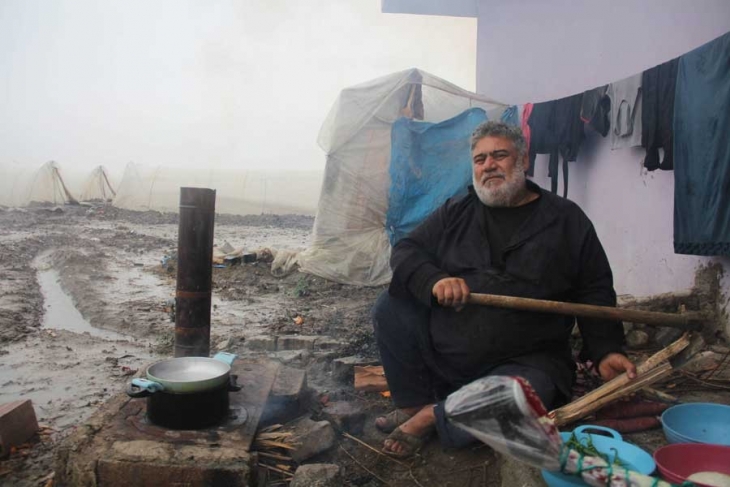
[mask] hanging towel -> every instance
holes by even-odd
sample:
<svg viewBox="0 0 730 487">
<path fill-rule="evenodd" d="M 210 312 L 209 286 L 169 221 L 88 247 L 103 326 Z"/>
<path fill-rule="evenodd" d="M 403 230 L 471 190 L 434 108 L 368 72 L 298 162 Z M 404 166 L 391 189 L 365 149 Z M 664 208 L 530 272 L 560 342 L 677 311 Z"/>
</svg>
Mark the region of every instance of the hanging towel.
<svg viewBox="0 0 730 487">
<path fill-rule="evenodd" d="M 509 125 L 515 126 L 519 126 L 520 124 L 518 111 L 518 107 L 516 105 L 512 105 L 505 109 L 500 118 L 501 121 Z"/>
<path fill-rule="evenodd" d="M 609 115 L 611 107 L 611 101 L 607 94 L 608 85 L 583 92 L 581 112 L 581 120 L 587 125 L 604 137 L 608 136 L 610 125 Z"/>
<path fill-rule="evenodd" d="M 679 254 L 730 256 L 730 33 L 694 50 L 680 58 L 679 63 L 674 110 L 675 199 L 674 204 L 674 250 Z"/>
<path fill-rule="evenodd" d="M 642 73 L 635 75 L 616 82 L 609 85 L 608 95 L 611 100 L 611 149 L 617 149 L 641 146 L 642 128 L 642 91 L 641 87 Z"/>
<path fill-rule="evenodd" d="M 547 102 L 534 104 L 528 122 L 530 129 L 530 146 L 529 150 L 530 164 L 528 175 L 534 175 L 534 163 L 537 154 L 550 154 L 548 174 L 551 179 L 551 192 L 557 193 L 558 178 L 559 156 L 563 157 L 563 196 L 567 198 L 568 184 L 568 163 L 576 160 L 580 146 L 585 137 L 583 123 L 580 117 L 583 93 Z"/>
<path fill-rule="evenodd" d="M 675 92 L 677 73 L 678 59 L 674 59 L 646 71 L 642 75 L 642 146 L 647 149 L 644 165 L 650 171 L 658 169 L 673 170 L 673 127 Z M 662 161 L 659 160 L 659 148 L 664 148 L 664 157 Z"/>
<path fill-rule="evenodd" d="M 530 136 L 531 138 L 530 127 L 528 122 L 532 112 L 533 107 L 533 103 L 526 103 L 523 107 L 522 117 L 521 122 L 522 131 L 525 138 L 526 144 L 526 149 L 529 155 L 530 145 Z M 533 173 L 530 164 L 530 168 L 528 168 L 528 172 L 531 176 Z"/>
</svg>

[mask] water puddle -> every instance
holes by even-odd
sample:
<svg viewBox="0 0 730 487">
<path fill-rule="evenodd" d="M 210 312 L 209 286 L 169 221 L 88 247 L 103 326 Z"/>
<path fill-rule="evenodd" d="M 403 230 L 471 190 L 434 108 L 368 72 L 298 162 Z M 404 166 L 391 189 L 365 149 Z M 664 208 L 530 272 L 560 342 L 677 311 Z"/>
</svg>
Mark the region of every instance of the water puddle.
<svg viewBox="0 0 730 487">
<path fill-rule="evenodd" d="M 45 311 L 41 328 L 48 329 L 63 329 L 81 334 L 86 333 L 92 336 L 108 340 L 130 340 L 132 337 L 115 332 L 94 327 L 84 318 L 75 306 L 70 296 L 64 292 L 60 285 L 58 272 L 46 266 L 38 266 L 37 277 L 44 300 Z"/>
</svg>

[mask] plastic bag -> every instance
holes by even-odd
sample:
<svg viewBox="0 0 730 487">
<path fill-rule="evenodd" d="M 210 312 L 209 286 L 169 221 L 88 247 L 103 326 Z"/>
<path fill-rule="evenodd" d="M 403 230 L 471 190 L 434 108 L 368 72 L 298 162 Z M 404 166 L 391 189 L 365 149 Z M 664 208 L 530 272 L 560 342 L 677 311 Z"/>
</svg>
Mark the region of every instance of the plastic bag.
<svg viewBox="0 0 730 487">
<path fill-rule="evenodd" d="M 454 424 L 490 446 L 494 449 L 537 467 L 552 470 L 560 470 L 559 461 L 562 443 L 558 430 L 552 420 L 547 417 L 547 412 L 539 398 L 528 382 L 520 377 L 498 376 L 488 376 L 470 383 L 448 396 L 445 405 L 446 416 Z"/>
</svg>

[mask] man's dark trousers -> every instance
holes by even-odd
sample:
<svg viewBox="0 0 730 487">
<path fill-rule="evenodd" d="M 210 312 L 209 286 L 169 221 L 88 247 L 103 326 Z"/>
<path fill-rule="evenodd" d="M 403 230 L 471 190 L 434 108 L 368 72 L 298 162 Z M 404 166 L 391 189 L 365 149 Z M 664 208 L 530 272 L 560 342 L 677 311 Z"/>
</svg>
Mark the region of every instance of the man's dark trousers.
<svg viewBox="0 0 730 487">
<path fill-rule="evenodd" d="M 472 436 L 454 426 L 445 419 L 444 404 L 446 396 L 467 383 L 487 375 L 500 375 L 521 376 L 529 382 L 547 408 L 551 407 L 557 395 L 557 390 L 552 380 L 541 370 L 514 363 L 502 363 L 487 369 L 482 373 L 465 381 L 457 380 L 444 369 L 446 365 L 440 363 L 431 346 L 429 331 L 430 309 L 414 299 L 393 298 L 386 289 L 378 298 L 372 312 L 375 334 L 386 376 L 395 406 L 399 408 L 417 407 L 435 403 L 436 427 L 443 446 L 449 448 L 459 448 L 475 441 Z"/>
</svg>

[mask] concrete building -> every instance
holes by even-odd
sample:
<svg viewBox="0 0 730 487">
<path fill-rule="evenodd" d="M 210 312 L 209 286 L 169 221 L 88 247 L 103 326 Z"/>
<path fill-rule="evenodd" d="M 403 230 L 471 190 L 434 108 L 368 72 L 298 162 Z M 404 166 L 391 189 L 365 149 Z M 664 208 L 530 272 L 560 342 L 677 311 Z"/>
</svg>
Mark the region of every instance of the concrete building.
<svg viewBox="0 0 730 487">
<path fill-rule="evenodd" d="M 477 92 L 504 103 L 517 104 L 550 100 L 574 94 L 627 77 L 683 54 L 725 33 L 730 31 L 730 3 L 725 0 L 636 0 L 588 1 L 556 0 L 381 0 L 384 13 L 477 17 Z M 697 270 L 710 264 L 719 264 L 722 270 L 720 308 L 728 311 L 730 292 L 730 258 L 677 255 L 673 249 L 674 172 L 670 171 L 647 172 L 643 167 L 644 149 L 611 150 L 608 140 L 600 142 L 591 155 L 570 164 L 569 198 L 578 203 L 593 221 L 613 267 L 617 293 L 642 297 L 671 292 L 682 292 L 692 288 Z M 534 180 L 544 188 L 550 187 L 547 171 L 547 156 L 538 156 Z M 730 333 L 730 321 L 725 313 L 725 330 Z"/>
</svg>

